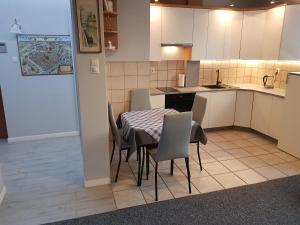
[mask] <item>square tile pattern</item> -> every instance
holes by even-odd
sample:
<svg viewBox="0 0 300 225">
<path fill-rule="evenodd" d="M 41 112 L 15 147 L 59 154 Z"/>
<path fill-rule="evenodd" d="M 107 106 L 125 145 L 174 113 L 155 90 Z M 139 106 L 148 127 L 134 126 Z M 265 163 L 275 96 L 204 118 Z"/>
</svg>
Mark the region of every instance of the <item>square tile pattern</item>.
<svg viewBox="0 0 300 225">
<path fill-rule="evenodd" d="M 6 187 L 8 191 L 3 203 L 0 207 L 0 225 L 23 224 L 40 224 L 95 214 L 154 202 L 155 195 L 154 186 L 154 174 L 153 161 L 150 162 L 150 169 L 149 180 L 146 180 L 144 175 L 141 188 L 136 186 L 137 172 L 137 166 L 136 155 L 131 156 L 128 163 L 122 161 L 118 183 L 94 188 L 83 188 L 83 169 L 79 137 L 70 137 L 47 140 L 8 144 L 0 141 L 0 162 Z M 192 194 L 199 194 L 252 184 L 294 175 L 300 174 L 300 160 L 279 150 L 273 142 L 258 135 L 250 132 L 231 130 L 214 131 L 206 132 L 210 143 L 205 146 L 201 145 L 200 153 L 204 170 L 200 171 L 195 144 L 190 144 L 190 162 Z M 159 163 L 158 186 L 158 196 L 160 201 L 189 196 L 187 174 L 184 160 L 175 160 L 174 175 L 170 176 L 170 161 Z M 148 70 L 147 65 L 142 64 L 137 67 L 128 63 L 125 70 L 129 75 L 144 73 Z M 117 152 L 111 166 L 111 177 L 113 182 L 116 171 L 118 158 Z M 119 73 L 118 67 L 113 72 L 114 76 Z"/>
</svg>

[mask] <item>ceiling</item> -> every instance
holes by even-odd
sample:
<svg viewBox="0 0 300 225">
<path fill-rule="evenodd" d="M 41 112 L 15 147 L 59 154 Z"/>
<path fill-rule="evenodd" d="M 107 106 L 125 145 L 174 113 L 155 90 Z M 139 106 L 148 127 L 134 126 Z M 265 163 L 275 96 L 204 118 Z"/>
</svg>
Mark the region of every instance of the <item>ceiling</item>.
<svg viewBox="0 0 300 225">
<path fill-rule="evenodd" d="M 271 6 L 270 1 L 272 0 L 158 0 L 158 3 L 153 0 L 151 0 L 151 3 L 171 4 L 186 5 L 190 5 L 208 7 L 221 7 L 219 8 L 225 7 L 229 7 L 229 5 L 234 4 L 234 7 L 239 8 L 254 8 L 265 7 L 269 7 Z M 286 3 L 289 4 L 299 4 L 300 0 L 274 0 L 275 4 L 273 5 Z"/>
</svg>

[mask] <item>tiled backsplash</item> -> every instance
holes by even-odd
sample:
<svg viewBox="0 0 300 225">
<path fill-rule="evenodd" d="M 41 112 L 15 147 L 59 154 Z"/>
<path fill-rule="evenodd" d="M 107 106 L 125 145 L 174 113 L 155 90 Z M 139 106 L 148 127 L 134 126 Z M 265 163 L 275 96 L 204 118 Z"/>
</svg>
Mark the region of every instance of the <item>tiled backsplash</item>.
<svg viewBox="0 0 300 225">
<path fill-rule="evenodd" d="M 131 89 L 140 88 L 172 87 L 176 86 L 176 81 L 179 73 L 184 73 L 184 61 L 162 61 L 160 62 L 107 62 L 108 96 L 113 105 L 114 111 L 116 115 L 120 112 L 129 110 L 129 93 Z M 291 71 L 300 71 L 300 62 L 271 61 L 230 60 L 232 61 L 201 61 L 200 66 L 199 85 L 208 84 L 212 84 L 216 82 L 216 70 L 220 68 L 220 75 L 223 83 L 227 84 L 244 83 L 250 83 L 262 85 L 262 77 L 267 74 L 270 75 L 274 75 L 277 68 L 279 68 L 280 72 L 276 80 L 275 87 L 285 88 L 287 73 Z"/>
</svg>

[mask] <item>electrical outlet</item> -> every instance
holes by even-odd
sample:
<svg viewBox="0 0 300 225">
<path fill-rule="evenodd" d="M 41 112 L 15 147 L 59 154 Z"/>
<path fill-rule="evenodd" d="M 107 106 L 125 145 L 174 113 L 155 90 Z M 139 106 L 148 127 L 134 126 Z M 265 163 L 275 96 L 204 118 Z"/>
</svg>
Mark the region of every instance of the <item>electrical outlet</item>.
<svg viewBox="0 0 300 225">
<path fill-rule="evenodd" d="M 154 73 L 156 73 L 156 68 L 155 67 L 151 67 L 151 71 L 152 75 Z"/>
</svg>

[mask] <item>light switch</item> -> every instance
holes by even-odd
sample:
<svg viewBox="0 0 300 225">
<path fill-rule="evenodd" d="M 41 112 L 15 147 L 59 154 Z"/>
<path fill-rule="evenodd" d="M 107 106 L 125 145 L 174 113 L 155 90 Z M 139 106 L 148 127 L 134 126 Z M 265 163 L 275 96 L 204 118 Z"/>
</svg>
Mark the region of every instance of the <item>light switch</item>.
<svg viewBox="0 0 300 225">
<path fill-rule="evenodd" d="M 99 63 L 99 59 L 97 58 L 92 58 L 90 61 L 90 72 L 94 74 L 99 74 L 100 72 Z"/>
</svg>

